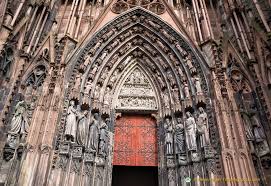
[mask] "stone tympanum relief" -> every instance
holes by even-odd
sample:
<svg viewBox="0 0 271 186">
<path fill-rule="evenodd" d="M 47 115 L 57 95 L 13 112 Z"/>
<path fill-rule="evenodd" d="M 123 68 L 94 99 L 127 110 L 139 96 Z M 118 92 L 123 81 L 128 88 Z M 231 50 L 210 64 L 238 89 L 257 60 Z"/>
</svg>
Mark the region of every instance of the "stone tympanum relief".
<svg viewBox="0 0 271 186">
<path fill-rule="evenodd" d="M 140 68 L 135 68 L 130 74 L 125 81 L 122 87 L 118 96 L 118 102 L 117 109 L 130 110 L 157 110 L 157 104 L 156 100 L 155 93 L 151 85 L 150 81 Z"/>
</svg>

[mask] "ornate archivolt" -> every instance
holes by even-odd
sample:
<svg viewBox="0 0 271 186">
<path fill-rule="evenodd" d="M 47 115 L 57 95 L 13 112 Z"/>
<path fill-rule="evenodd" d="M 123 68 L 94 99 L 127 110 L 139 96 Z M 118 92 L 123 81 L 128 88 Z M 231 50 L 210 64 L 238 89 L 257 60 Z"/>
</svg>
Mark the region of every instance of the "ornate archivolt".
<svg viewBox="0 0 271 186">
<path fill-rule="evenodd" d="M 68 167 L 69 163 L 74 167 L 83 166 L 82 170 L 86 170 L 85 175 L 100 174 L 92 181 L 96 184 L 101 182 L 110 184 L 114 126 L 115 112 L 135 111 L 140 112 L 148 111 L 157 115 L 160 133 L 159 140 L 159 157 L 164 158 L 159 160 L 159 167 L 166 170 L 160 175 L 167 180 L 169 185 L 174 184 L 185 177 L 175 177 L 175 173 L 184 171 L 195 176 L 203 176 L 207 170 L 208 176 L 220 172 L 217 168 L 220 164 L 214 159 L 219 159 L 219 154 L 214 152 L 219 148 L 219 143 L 216 128 L 212 114 L 212 108 L 205 64 L 202 59 L 188 43 L 168 25 L 153 15 L 141 9 L 137 8 L 119 17 L 98 32 L 82 50 L 75 59 L 74 63 L 70 65 L 72 75 L 66 90 L 66 101 L 59 127 L 56 141 L 55 168 L 75 170 Z M 88 122 L 90 126 L 88 133 L 83 135 L 87 142 L 82 143 L 83 139 L 78 140 L 78 117 L 83 124 L 79 126 L 85 126 Z M 80 170 L 76 169 L 75 174 L 81 174 Z M 93 180 L 91 176 L 85 179 Z"/>
</svg>

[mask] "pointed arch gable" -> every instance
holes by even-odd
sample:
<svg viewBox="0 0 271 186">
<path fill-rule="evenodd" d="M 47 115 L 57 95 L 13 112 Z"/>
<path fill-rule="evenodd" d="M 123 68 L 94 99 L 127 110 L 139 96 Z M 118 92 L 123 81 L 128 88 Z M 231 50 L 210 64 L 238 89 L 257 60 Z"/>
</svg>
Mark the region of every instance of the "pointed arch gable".
<svg viewBox="0 0 271 186">
<path fill-rule="evenodd" d="M 70 74 L 74 68 L 77 62 L 83 61 L 83 57 L 81 57 L 86 55 L 88 50 L 96 45 L 100 38 L 111 31 L 113 27 L 119 27 L 131 24 L 124 21 L 130 17 L 137 16 L 140 18 L 140 16 L 145 16 L 156 22 L 163 28 L 178 41 L 180 41 L 180 45 L 189 51 L 193 53 L 193 58 L 197 63 L 197 68 L 202 69 L 203 75 L 207 80 L 208 65 L 205 60 L 201 53 L 191 41 L 185 36 L 181 33 L 177 31 L 157 16 L 139 7 L 135 8 L 122 14 L 118 16 L 114 19 L 104 26 L 98 31 L 86 42 L 79 47 L 76 51 L 72 57 L 67 61 L 69 69 L 67 74 Z M 176 47 L 171 49 L 177 53 L 179 60 L 182 59 L 181 54 L 178 54 Z M 111 37 L 115 36 L 127 28 L 124 28 L 117 31 Z M 158 35 L 166 40 L 165 36 L 162 36 L 158 34 Z M 106 44 L 108 40 L 103 40 L 104 44 Z M 140 25 L 140 20 L 135 23 Z M 209 87 L 209 81 L 208 84 L 206 87 Z M 95 56 L 93 60 L 95 60 Z"/>
</svg>

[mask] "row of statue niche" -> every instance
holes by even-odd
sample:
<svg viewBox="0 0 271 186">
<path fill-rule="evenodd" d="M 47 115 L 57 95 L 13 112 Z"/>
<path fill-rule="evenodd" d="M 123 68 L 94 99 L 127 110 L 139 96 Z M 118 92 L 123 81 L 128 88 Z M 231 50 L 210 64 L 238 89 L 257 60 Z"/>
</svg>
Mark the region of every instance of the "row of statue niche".
<svg viewBox="0 0 271 186">
<path fill-rule="evenodd" d="M 173 154 L 174 150 L 174 143 L 175 145 L 175 149 L 176 153 L 180 153 L 181 154 L 185 153 L 187 148 L 187 151 L 196 151 L 198 150 L 197 145 L 197 136 L 199 136 L 200 142 L 200 146 L 203 147 L 210 146 L 209 127 L 207 114 L 202 107 L 199 107 L 199 114 L 197 120 L 194 118 L 192 114 L 188 111 L 183 122 L 182 118 L 177 118 L 177 123 L 174 129 L 173 126 L 172 121 L 170 118 L 166 118 L 164 123 L 165 133 L 166 154 L 169 155 Z"/>
<path fill-rule="evenodd" d="M 79 145 L 85 146 L 88 150 L 89 149 L 94 152 L 98 151 L 100 155 L 105 155 L 106 151 L 106 146 L 108 139 L 108 127 L 110 123 L 110 119 L 106 118 L 105 120 L 99 121 L 99 115 L 98 113 L 94 113 L 94 114 L 90 116 L 90 112 L 86 110 L 80 112 L 76 107 L 75 102 L 71 99 L 67 113 L 65 125 L 65 133 L 64 131 L 65 140 L 73 142 L 75 142 Z"/>
</svg>

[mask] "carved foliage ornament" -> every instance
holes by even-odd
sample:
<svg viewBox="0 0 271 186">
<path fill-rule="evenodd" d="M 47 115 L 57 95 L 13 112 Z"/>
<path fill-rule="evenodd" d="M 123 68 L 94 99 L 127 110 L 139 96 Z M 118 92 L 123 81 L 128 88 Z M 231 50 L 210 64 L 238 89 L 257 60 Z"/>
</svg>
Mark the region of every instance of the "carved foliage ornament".
<svg viewBox="0 0 271 186">
<path fill-rule="evenodd" d="M 114 13 L 119 14 L 126 11 L 131 8 L 138 6 L 140 6 L 149 10 L 154 13 L 155 13 L 159 15 L 164 13 L 166 9 L 164 5 L 158 0 L 119 0 L 113 4 L 111 8 Z"/>
</svg>

